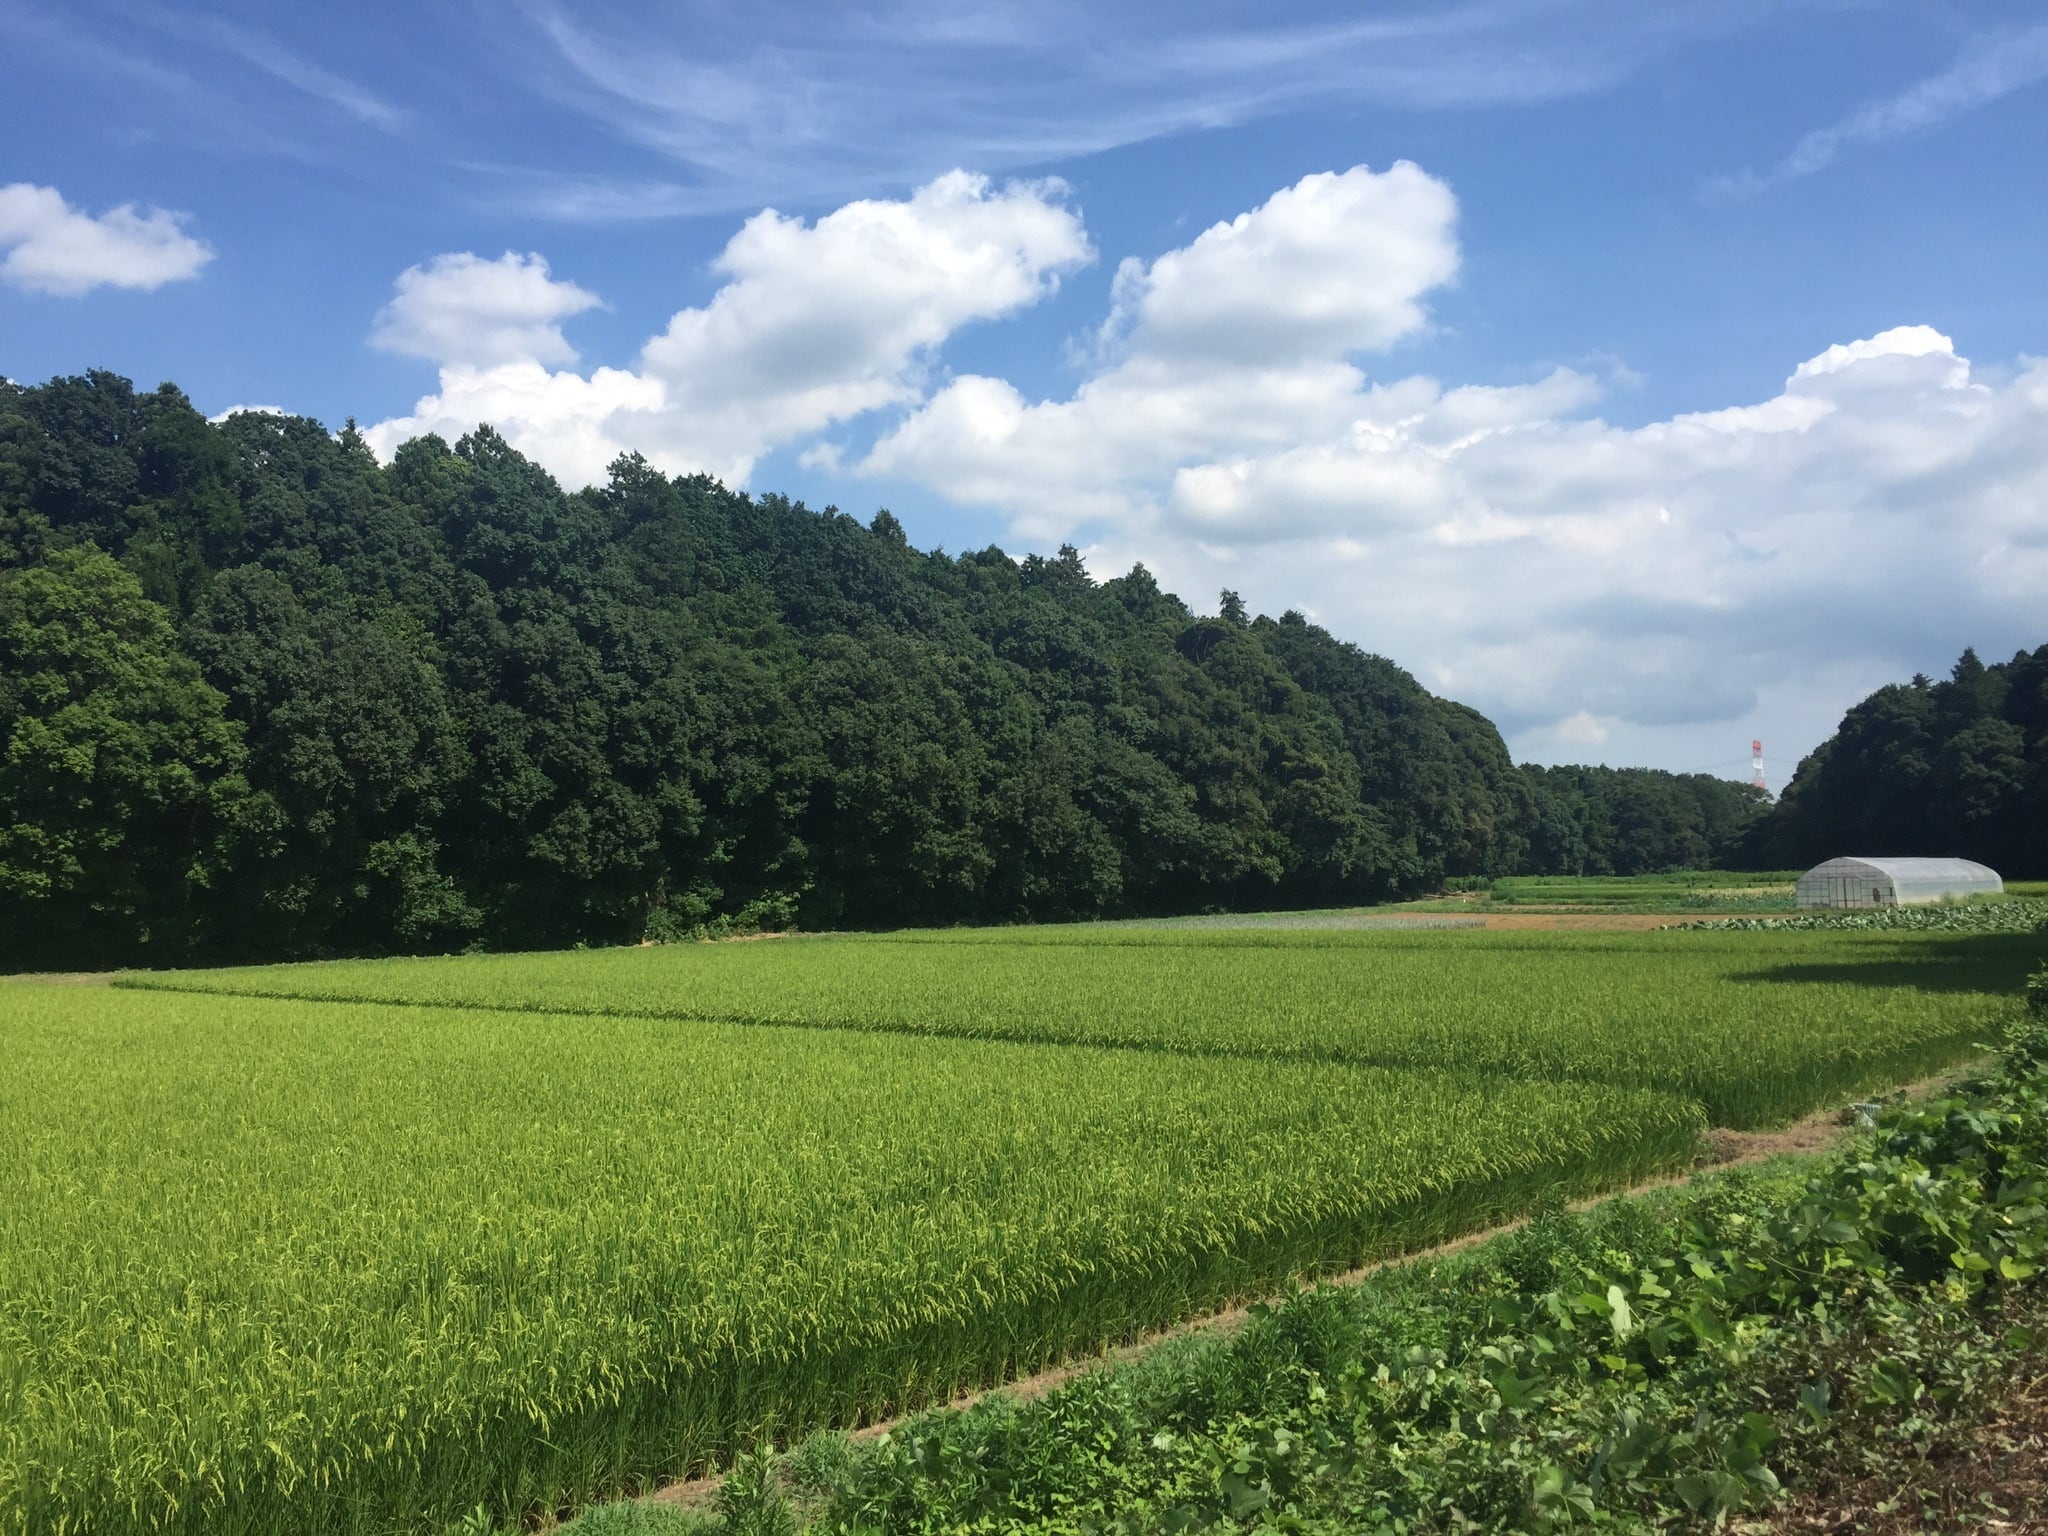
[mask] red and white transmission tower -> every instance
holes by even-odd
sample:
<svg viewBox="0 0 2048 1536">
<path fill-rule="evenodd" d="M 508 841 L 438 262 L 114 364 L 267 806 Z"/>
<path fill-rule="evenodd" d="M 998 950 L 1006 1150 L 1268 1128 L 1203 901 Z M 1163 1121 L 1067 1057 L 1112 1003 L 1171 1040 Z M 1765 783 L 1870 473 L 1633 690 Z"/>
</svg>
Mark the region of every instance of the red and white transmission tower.
<svg viewBox="0 0 2048 1536">
<path fill-rule="evenodd" d="M 1761 740 L 1752 740 L 1752 750 L 1753 786 L 1760 791 L 1768 794 L 1764 771 L 1763 751 Z"/>
</svg>

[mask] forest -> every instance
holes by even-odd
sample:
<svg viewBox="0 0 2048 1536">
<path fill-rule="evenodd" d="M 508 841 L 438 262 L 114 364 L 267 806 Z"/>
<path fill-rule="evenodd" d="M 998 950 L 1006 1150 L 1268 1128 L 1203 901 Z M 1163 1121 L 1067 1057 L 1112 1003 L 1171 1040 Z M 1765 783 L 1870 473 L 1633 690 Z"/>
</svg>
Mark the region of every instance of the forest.
<svg viewBox="0 0 2048 1536">
<path fill-rule="evenodd" d="M 1882 687 L 1848 711 L 1836 733 L 1803 762 L 1770 815 L 1752 834 L 1758 858 L 1787 866 L 1809 865 L 1840 853 L 1900 851 L 1966 857 L 1988 864 L 2007 877 L 2048 878 L 2048 644 L 1987 666 L 1970 648 L 1942 682 L 1918 674 L 1907 683 Z"/>
<path fill-rule="evenodd" d="M 1744 783 L 1641 769 L 1518 767 L 1489 720 L 1293 612 L 1256 617 L 1229 591 L 1211 618 L 1163 590 L 1143 566 L 1098 582 L 1070 546 L 1049 555 L 916 550 L 886 509 L 868 521 L 619 459 L 605 485 L 569 494 L 486 426 L 452 444 L 426 436 L 380 465 L 354 427 L 252 412 L 209 423 L 178 390 L 98 372 L 0 391 L 0 966 L 48 968 L 621 943 L 763 927 L 879 927 L 1361 903 L 1431 892 L 1451 878 L 1734 865 L 1921 827 L 1938 788 L 1957 848 L 2026 835 L 2040 864 L 2047 652 L 1868 700 L 1799 775 L 1778 812 Z"/>
</svg>

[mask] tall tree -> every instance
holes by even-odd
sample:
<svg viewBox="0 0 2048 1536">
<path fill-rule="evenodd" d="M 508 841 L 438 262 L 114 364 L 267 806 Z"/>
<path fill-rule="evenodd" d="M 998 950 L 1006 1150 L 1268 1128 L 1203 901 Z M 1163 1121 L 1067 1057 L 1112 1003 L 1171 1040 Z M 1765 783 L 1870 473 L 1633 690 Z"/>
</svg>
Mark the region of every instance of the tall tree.
<svg viewBox="0 0 2048 1536">
<path fill-rule="evenodd" d="M 16 963 L 100 964 L 144 958 L 183 959 L 205 940 L 203 892 L 229 867 L 238 817 L 246 808 L 241 730 L 224 716 L 225 699 L 177 649 L 169 616 L 145 595 L 137 578 L 102 551 L 87 545 L 56 551 L 37 565 L 0 574 L 0 952 Z"/>
</svg>

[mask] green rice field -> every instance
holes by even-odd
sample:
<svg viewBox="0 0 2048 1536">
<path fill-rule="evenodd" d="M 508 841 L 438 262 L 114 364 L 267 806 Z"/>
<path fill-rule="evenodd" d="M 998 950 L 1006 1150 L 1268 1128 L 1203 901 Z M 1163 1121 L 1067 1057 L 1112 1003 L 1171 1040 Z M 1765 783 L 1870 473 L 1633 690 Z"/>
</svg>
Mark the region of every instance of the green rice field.
<svg viewBox="0 0 2048 1536">
<path fill-rule="evenodd" d="M 1749 1129 L 1789 1119 L 1827 1100 L 1930 1071 L 1982 1036 L 1982 1019 L 2017 982 L 1973 955 L 1886 934 L 1611 933 L 1214 930 L 1053 927 L 883 938 L 809 938 L 738 944 L 273 967 L 135 978 L 133 985 L 185 987 L 306 1001 L 341 1000 L 789 1025 L 1399 1067 L 1443 1066 L 1488 1074 L 1649 1087 L 1696 1097 L 1716 1123 Z"/>
<path fill-rule="evenodd" d="M 703 1469 L 753 1437 L 864 1421 L 1380 1255 L 1412 1250 L 1555 1198 L 1614 1188 L 1690 1164 L 1705 1125 L 1767 1126 L 1944 1068 L 1995 1035 L 2039 941 L 2000 932 L 1501 932 L 1101 925 L 125 975 L 113 987 L 8 983 L 0 997 L 0 1532 L 440 1532 L 480 1504 L 498 1521 L 530 1518 Z"/>
</svg>

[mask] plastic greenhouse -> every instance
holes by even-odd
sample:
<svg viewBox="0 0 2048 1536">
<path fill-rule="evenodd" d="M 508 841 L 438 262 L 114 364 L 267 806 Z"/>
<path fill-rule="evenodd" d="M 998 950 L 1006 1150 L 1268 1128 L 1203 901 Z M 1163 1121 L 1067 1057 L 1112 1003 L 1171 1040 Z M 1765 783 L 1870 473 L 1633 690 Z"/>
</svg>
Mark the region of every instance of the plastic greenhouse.
<svg viewBox="0 0 2048 1536">
<path fill-rule="evenodd" d="M 1798 908 L 1864 908 L 1924 904 L 2004 891 L 2000 875 L 1983 865 L 1959 858 L 1875 858 L 1839 857 L 1820 864 L 1797 879 L 1795 899 Z"/>
</svg>

